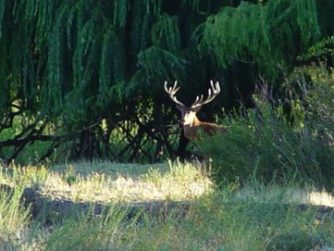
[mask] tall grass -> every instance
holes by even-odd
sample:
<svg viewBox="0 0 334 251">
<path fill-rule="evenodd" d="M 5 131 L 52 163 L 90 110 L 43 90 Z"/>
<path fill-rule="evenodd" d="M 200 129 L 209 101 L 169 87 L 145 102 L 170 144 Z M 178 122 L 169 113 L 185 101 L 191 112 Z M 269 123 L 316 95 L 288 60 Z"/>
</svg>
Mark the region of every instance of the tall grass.
<svg viewBox="0 0 334 251">
<path fill-rule="evenodd" d="M 324 246 L 332 242 L 333 231 L 329 229 L 323 229 L 319 224 L 315 216 L 315 212 L 311 209 L 301 212 L 297 205 L 292 204 L 288 205 L 283 200 L 284 189 L 274 195 L 269 195 L 261 186 L 257 188 L 256 197 L 250 196 L 235 197 L 233 193 L 225 191 L 213 195 L 202 208 L 199 215 L 211 215 L 210 225 L 216 236 L 219 232 L 221 236 L 220 247 L 226 250 L 310 250 L 317 246 Z M 208 221 L 205 218 L 201 221 Z"/>
<path fill-rule="evenodd" d="M 30 213 L 29 208 L 24 208 L 21 202 L 22 187 L 15 188 L 13 190 L 6 186 L 1 186 L 0 189 L 0 250 L 14 250 L 15 242 L 21 238 L 24 234 L 28 225 L 30 218 Z"/>
<path fill-rule="evenodd" d="M 45 250 L 83 250 L 81 251 L 90 250 L 111 250 L 120 239 L 126 234 L 126 228 L 132 227 L 133 222 L 129 221 L 125 221 L 127 213 L 128 211 L 115 208 L 111 208 L 106 211 L 98 218 L 93 218 L 89 215 L 84 215 L 78 219 L 74 219 L 70 218 L 64 221 L 61 226 L 56 227 L 47 237 L 45 245 Z M 136 217 L 132 220 L 135 221 Z"/>
<path fill-rule="evenodd" d="M 330 189 L 334 189 L 334 152 L 333 143 L 334 127 L 323 127 L 326 123 L 321 123 L 320 112 L 316 113 L 317 103 L 308 102 L 315 110 L 307 110 L 299 111 L 299 117 L 305 117 L 304 120 L 293 123 L 287 119 L 283 105 L 279 104 L 275 106 L 260 96 L 255 96 L 256 104 L 256 109 L 250 110 L 247 114 L 242 116 L 238 115 L 228 118 L 225 122 L 228 128 L 227 132 L 205 139 L 199 143 L 199 149 L 201 153 L 213 159 L 213 176 L 217 183 L 226 182 L 238 182 L 243 183 L 254 180 L 268 184 L 272 182 L 300 182 Z M 332 109 L 325 110 L 325 116 L 332 118 L 329 113 Z M 320 91 L 309 92 L 304 95 L 314 95 Z M 332 95 L 329 91 L 326 95 Z M 322 109 L 327 106 L 321 105 Z M 333 94 L 334 98 L 334 89 L 332 89 Z"/>
<path fill-rule="evenodd" d="M 31 251 L 58 250 L 251 250 L 313 250 L 334 246 L 334 224 L 331 218 L 319 213 L 317 208 L 310 207 L 300 208 L 298 199 L 291 200 L 291 190 L 296 191 L 293 187 L 285 188 L 278 186 L 263 186 L 256 183 L 249 184 L 241 189 L 237 184 L 224 185 L 218 192 L 209 187 L 200 195 L 192 196 L 186 193 L 188 185 L 204 178 L 196 168 L 190 164 L 172 163 L 157 166 L 156 172 L 153 166 L 128 165 L 122 174 L 122 165 L 104 162 L 90 164 L 94 174 L 89 174 L 88 168 L 89 164 L 75 163 L 69 168 L 71 173 L 76 178 L 72 184 L 66 184 L 67 167 L 57 167 L 48 171 L 38 166 L 34 171 L 32 166 L 22 170 L 2 170 L 0 180 L 15 186 L 37 187 L 41 192 L 46 187 L 54 186 L 54 190 L 44 190 L 43 195 L 51 199 L 63 198 L 55 196 L 55 191 L 66 193 L 71 189 L 83 190 L 82 195 L 87 194 L 86 201 L 92 206 L 88 213 L 69 213 L 65 219 L 53 220 L 51 225 L 44 225 L 43 215 L 38 215 L 34 218 L 29 217 L 29 208 L 20 207 L 21 189 L 2 191 L 0 198 L 0 250 L 6 251 L 13 250 Z M 100 215 L 93 214 L 95 199 L 88 194 L 94 192 L 96 197 L 100 193 L 113 193 L 113 184 L 119 184 L 119 178 L 125 174 L 124 179 L 133 179 L 128 183 L 122 183 L 126 192 L 133 193 L 131 189 L 127 190 L 125 186 L 131 186 L 136 182 L 153 184 L 160 189 L 173 185 L 184 192 L 182 201 L 188 204 L 187 208 L 175 206 L 166 212 L 166 205 L 174 199 L 161 195 L 161 200 L 166 200 L 161 209 L 158 208 L 154 214 L 149 210 L 141 210 L 131 213 L 131 204 L 126 208 L 123 203 L 105 203 L 106 207 Z M 156 198 L 151 196 L 141 202 L 148 206 L 153 205 Z M 95 184 L 95 190 L 90 192 L 83 187 L 91 182 Z M 140 173 L 130 171 L 130 169 L 136 170 L 141 167 L 147 170 Z M 104 173 L 108 166 L 116 172 Z M 80 164 L 85 165 L 85 170 L 81 173 Z M 96 187 L 105 188 L 109 189 L 100 190 Z M 175 200 L 181 200 L 179 195 Z M 39 186 L 35 185 L 37 179 Z M 46 213 L 41 209 L 41 214 Z"/>
</svg>

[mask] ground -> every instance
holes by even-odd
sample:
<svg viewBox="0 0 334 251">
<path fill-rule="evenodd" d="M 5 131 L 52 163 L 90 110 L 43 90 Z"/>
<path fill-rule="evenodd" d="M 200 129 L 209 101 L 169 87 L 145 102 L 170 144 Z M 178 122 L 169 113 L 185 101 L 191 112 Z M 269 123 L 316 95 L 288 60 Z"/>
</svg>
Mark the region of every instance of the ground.
<svg viewBox="0 0 334 251">
<path fill-rule="evenodd" d="M 195 165 L 168 162 L 156 165 L 120 164 L 97 161 L 95 162 L 80 162 L 46 166 L 40 165 L 2 167 L 0 174 L 0 241 L 0 250 L 161 250 L 300 250 L 300 247 L 306 247 L 310 250 L 333 250 L 334 230 L 333 212 L 334 204 L 333 196 L 328 193 L 294 185 L 285 186 L 277 185 L 263 186 L 259 184 L 251 184 L 241 187 L 237 184 L 229 184 L 218 190 L 208 176 L 204 175 Z M 24 197 L 26 208 L 18 206 Z"/>
</svg>

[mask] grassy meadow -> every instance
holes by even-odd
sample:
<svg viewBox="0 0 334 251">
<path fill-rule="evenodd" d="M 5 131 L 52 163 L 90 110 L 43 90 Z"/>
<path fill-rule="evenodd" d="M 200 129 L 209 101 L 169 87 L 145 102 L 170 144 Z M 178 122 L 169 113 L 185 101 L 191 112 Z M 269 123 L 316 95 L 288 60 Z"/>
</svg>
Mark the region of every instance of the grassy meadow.
<svg viewBox="0 0 334 251">
<path fill-rule="evenodd" d="M 1 167 L 0 176 L 0 250 L 131 250 L 334 250 L 334 223 L 333 218 L 334 198 L 324 191 L 317 191 L 310 188 L 302 188 L 294 184 L 264 186 L 257 184 L 248 184 L 241 187 L 237 184 L 228 184 L 217 190 L 208 176 L 202 174 L 197 167 L 189 163 L 185 164 L 171 162 L 151 165 L 125 164 L 98 161 L 91 163 L 83 162 L 46 166 L 18 166 L 14 164 L 9 167 Z M 33 205 L 23 206 L 21 196 L 28 187 L 37 191 L 41 198 L 51 201 L 70 201 L 77 205 L 88 205 L 89 210 L 73 214 L 66 210 L 66 215 L 60 215 L 51 208 L 45 208 L 37 213 L 32 213 Z M 95 205 L 103 206 L 101 212 L 97 215 L 93 213 Z M 132 208 L 135 204 L 138 209 L 133 213 Z M 149 209 L 155 207 L 155 214 Z"/>
<path fill-rule="evenodd" d="M 334 1 L 299 0 L 215 1 L 184 0 L 180 1 L 139 1 L 117 0 L 112 1 L 62 0 L 53 1 L 1 0 L 0 5 L 0 115 L 0 251 L 214 251 L 334 251 L 334 23 L 331 18 L 334 11 Z M 181 123 L 189 110 L 205 122 L 215 122 L 225 129 L 217 130 L 206 123 Z M 210 168 L 202 171 L 199 163 L 167 161 L 178 157 L 210 159 Z M 197 135 L 188 144 L 186 128 Z M 191 106 L 180 109 L 180 104 L 191 104 L 192 96 L 195 100 Z M 97 158 L 111 161 L 74 161 L 82 159 L 89 160 Z M 115 163 L 110 160 L 143 164 Z M 209 79 L 219 84 L 209 86 Z"/>
</svg>

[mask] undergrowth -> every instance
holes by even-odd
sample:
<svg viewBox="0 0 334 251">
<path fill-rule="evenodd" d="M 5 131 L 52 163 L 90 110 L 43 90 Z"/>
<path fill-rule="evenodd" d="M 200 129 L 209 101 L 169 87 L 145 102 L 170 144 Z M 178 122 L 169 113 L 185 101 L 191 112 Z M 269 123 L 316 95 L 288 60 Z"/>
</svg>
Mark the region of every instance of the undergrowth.
<svg viewBox="0 0 334 251">
<path fill-rule="evenodd" d="M 218 192 L 209 189 L 200 196 L 192 197 L 188 195 L 182 199 L 189 206 L 180 208 L 176 206 L 166 211 L 166 204 L 154 214 L 149 211 L 141 210 L 131 213 L 131 203 L 126 206 L 116 203 L 105 203 L 106 206 L 98 216 L 93 214 L 95 201 L 80 184 L 96 183 L 95 196 L 101 191 L 97 187 L 104 188 L 106 182 L 110 184 L 117 183 L 123 174 L 117 164 L 103 162 L 90 165 L 92 170 L 97 173 L 91 175 L 85 169 L 84 176 L 80 176 L 80 163 L 75 163 L 69 167 L 57 167 L 48 171 L 40 166 L 35 168 L 10 167 L 13 169 L 1 169 L 1 184 L 5 181 L 12 186 L 5 186 L 0 192 L 0 250 L 6 251 L 13 250 L 35 251 L 42 250 L 251 250 L 322 250 L 318 248 L 332 248 L 334 244 L 334 224 L 331 216 L 319 212 L 318 208 L 298 199 L 292 200 L 292 191 L 297 191 L 292 183 L 285 187 L 277 185 L 264 186 L 257 183 L 247 183 L 242 188 L 236 183 L 224 184 Z M 86 199 L 91 206 L 89 211 L 72 217 L 70 212 L 64 219 L 54 219 L 46 225 L 43 215 L 31 216 L 30 207 L 25 208 L 21 206 L 20 199 L 24 187 L 34 187 L 42 190 L 50 182 L 54 185 L 58 184 L 57 189 L 66 191 L 70 188 L 85 191 L 88 197 Z M 155 167 L 141 166 L 147 170 L 138 175 L 130 171 L 131 167 L 125 168 L 126 179 L 141 180 L 163 187 L 168 183 L 179 184 L 193 183 L 199 179 L 204 179 L 196 168 L 190 164 L 170 163 L 163 168 L 160 164 L 156 168 L 161 171 L 153 171 Z M 102 170 L 108 166 L 112 169 L 117 170 L 117 174 L 102 174 L 97 166 L 103 166 Z M 76 177 L 74 181 L 66 185 L 67 172 Z M 57 200 L 52 190 L 42 195 Z M 144 201 L 148 207 L 154 204 L 154 198 Z M 165 203 L 174 203 L 170 197 Z M 39 213 L 44 214 L 49 210 L 47 208 Z M 137 164 L 133 169 L 141 167 Z"/>
<path fill-rule="evenodd" d="M 299 92 L 294 91 L 290 100 L 284 101 L 276 101 L 269 99 L 260 92 L 254 95 L 255 108 L 248 110 L 246 114 L 231 116 L 224 121 L 224 125 L 228 128 L 225 133 L 205 138 L 197 144 L 202 155 L 213 158 L 213 176 L 218 184 L 225 182 L 238 182 L 242 184 L 250 180 L 255 180 L 261 183 L 269 184 L 273 182 L 285 183 L 289 181 L 313 185 L 330 190 L 334 189 L 334 145 L 334 112 L 333 107 L 334 103 L 334 78 L 327 73 L 326 79 L 323 75 L 311 85 L 301 78 L 293 79 L 288 81 L 297 83 Z M 313 73 L 314 76 L 326 73 L 322 72 Z"/>
</svg>

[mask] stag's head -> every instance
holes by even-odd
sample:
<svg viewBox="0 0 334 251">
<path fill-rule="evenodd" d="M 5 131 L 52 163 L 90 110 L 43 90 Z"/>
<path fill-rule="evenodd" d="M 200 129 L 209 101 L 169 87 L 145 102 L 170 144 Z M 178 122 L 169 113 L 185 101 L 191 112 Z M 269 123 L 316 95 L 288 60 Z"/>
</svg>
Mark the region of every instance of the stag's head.
<svg viewBox="0 0 334 251">
<path fill-rule="evenodd" d="M 210 83 L 212 87 L 208 89 L 208 96 L 205 100 L 203 95 L 197 96 L 195 100 L 191 106 L 190 107 L 186 106 L 176 98 L 175 94 L 177 93 L 180 88 L 180 87 L 177 86 L 177 82 L 176 80 L 173 87 L 169 87 L 167 86 L 167 82 L 166 80 L 164 84 L 165 90 L 169 95 L 176 105 L 177 109 L 181 112 L 182 119 L 181 117 L 181 124 L 184 126 L 191 126 L 197 121 L 198 121 L 196 114 L 201 108 L 204 104 L 210 103 L 220 92 L 220 86 L 218 80 L 215 84 L 211 79 Z"/>
</svg>

